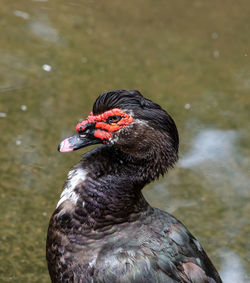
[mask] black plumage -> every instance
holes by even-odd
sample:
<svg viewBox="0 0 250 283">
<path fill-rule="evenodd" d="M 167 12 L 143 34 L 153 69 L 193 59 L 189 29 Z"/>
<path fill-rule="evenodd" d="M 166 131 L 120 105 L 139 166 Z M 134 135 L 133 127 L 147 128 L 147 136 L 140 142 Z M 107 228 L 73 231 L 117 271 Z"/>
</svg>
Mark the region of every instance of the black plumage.
<svg viewBox="0 0 250 283">
<path fill-rule="evenodd" d="M 151 207 L 144 198 L 141 191 L 144 186 L 166 172 L 178 159 L 178 134 L 174 121 L 160 106 L 145 98 L 137 91 L 119 90 L 102 94 L 96 101 L 93 107 L 93 115 L 99 115 L 107 111 L 117 108 L 122 110 L 134 119 L 125 127 L 113 132 L 109 140 L 98 140 L 95 136 L 95 132 L 98 125 L 98 118 L 93 117 L 86 122 L 78 137 L 84 147 L 92 142 L 104 143 L 84 155 L 80 163 L 73 168 L 65 185 L 64 192 L 57 208 L 51 218 L 47 238 L 47 261 L 52 282 L 139 282 L 143 283 L 152 282 L 222 282 L 215 268 L 198 242 L 180 222 L 168 213 Z M 112 129 L 109 125 L 105 130 Z M 59 149 L 66 147 L 61 145 Z"/>
</svg>

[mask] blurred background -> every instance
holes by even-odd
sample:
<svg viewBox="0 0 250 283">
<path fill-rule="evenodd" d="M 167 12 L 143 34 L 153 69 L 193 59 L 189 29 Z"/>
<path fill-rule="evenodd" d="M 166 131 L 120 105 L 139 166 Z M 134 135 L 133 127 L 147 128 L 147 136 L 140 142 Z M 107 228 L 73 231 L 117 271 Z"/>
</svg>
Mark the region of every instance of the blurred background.
<svg viewBox="0 0 250 283">
<path fill-rule="evenodd" d="M 63 0 L 0 0 L 0 125 L 1 129 L 0 146 L 0 216 L 0 282 L 49 282 L 45 256 L 45 243 L 49 219 L 55 208 L 69 169 L 80 160 L 82 154 L 90 148 L 68 154 L 57 153 L 57 145 L 62 139 L 74 133 L 76 122 L 88 115 L 97 96 L 103 92 L 118 89 L 138 89 L 146 97 L 155 101 L 170 113 L 177 123 L 180 136 L 180 159 L 175 169 L 170 171 L 168 175 L 144 189 L 144 195 L 152 205 L 174 214 L 199 240 L 216 266 L 225 282 L 249 282 L 250 267 L 247 262 L 249 258 L 249 226 L 250 204 L 249 200 L 250 162 L 250 32 L 249 1 L 183 0 L 160 1 L 146 0 L 127 1 Z"/>
</svg>

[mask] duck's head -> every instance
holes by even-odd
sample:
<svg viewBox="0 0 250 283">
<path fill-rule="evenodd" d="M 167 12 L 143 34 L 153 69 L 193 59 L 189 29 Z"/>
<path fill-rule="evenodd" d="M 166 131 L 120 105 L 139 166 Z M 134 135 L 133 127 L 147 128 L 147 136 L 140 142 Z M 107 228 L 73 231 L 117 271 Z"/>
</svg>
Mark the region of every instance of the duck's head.
<svg viewBox="0 0 250 283">
<path fill-rule="evenodd" d="M 100 143 L 108 145 L 112 145 L 117 147 L 124 152 L 136 158 L 145 158 L 153 154 L 156 149 L 169 159 L 170 166 L 177 160 L 178 152 L 178 144 L 179 142 L 177 129 L 173 120 L 168 113 L 157 104 L 143 97 L 138 91 L 132 90 L 117 90 L 107 93 L 101 94 L 94 103 L 93 110 L 87 118 L 76 126 L 77 134 L 62 141 L 58 148 L 59 152 L 68 152 L 79 149 L 86 146 Z"/>
</svg>

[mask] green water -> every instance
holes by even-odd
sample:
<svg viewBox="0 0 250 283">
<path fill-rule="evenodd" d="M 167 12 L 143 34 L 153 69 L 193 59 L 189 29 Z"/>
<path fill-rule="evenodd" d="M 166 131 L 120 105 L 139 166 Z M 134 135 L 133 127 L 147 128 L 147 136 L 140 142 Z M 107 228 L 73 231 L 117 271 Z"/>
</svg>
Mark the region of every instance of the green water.
<svg viewBox="0 0 250 283">
<path fill-rule="evenodd" d="M 134 1 L 32 0 L 0 0 L 0 125 L 1 129 L 0 148 L 1 167 L 0 208 L 0 282 L 49 282 L 45 258 L 45 241 L 49 218 L 56 205 L 69 168 L 78 162 L 83 151 L 77 151 L 70 154 L 57 153 L 57 145 L 61 140 L 74 132 L 74 127 L 78 120 L 87 116 L 97 95 L 105 91 L 121 88 L 138 89 L 147 97 L 162 105 L 175 118 L 180 134 L 180 160 L 175 169 L 166 176 L 144 190 L 147 200 L 153 205 L 170 212 L 180 219 L 201 242 L 226 282 L 249 282 L 250 267 L 246 264 L 249 257 L 249 227 L 250 135 L 250 34 L 249 1 L 194 1 L 188 0 L 168 1 L 138 0 Z"/>
</svg>

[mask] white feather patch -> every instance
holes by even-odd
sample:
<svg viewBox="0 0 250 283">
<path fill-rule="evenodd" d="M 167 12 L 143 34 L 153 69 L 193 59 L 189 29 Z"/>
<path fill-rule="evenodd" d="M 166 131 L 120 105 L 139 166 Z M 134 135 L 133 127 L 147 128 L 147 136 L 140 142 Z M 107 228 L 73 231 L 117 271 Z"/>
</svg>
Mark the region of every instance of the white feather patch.
<svg viewBox="0 0 250 283">
<path fill-rule="evenodd" d="M 77 194 L 74 190 L 77 185 L 81 182 L 83 182 L 86 178 L 87 172 L 84 170 L 79 168 L 77 169 L 71 170 L 68 174 L 68 181 L 67 181 L 63 191 L 61 194 L 60 199 L 57 205 L 58 208 L 65 200 L 69 200 L 73 203 L 76 204 L 78 199 L 78 195 Z"/>
<path fill-rule="evenodd" d="M 94 256 L 90 262 L 89 261 L 89 266 L 92 268 L 96 263 L 97 256 Z"/>
</svg>

